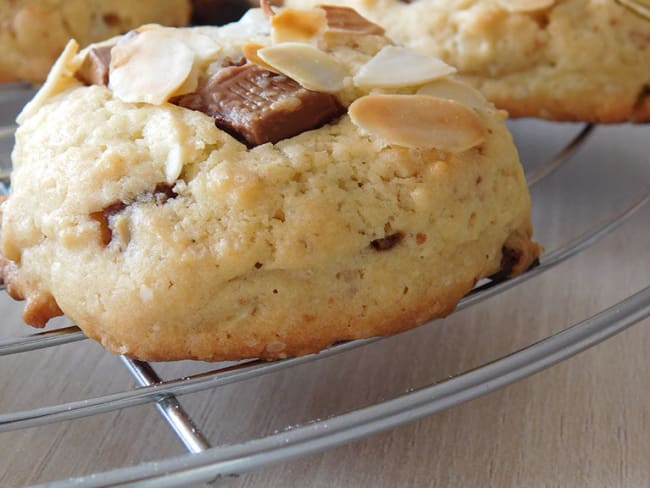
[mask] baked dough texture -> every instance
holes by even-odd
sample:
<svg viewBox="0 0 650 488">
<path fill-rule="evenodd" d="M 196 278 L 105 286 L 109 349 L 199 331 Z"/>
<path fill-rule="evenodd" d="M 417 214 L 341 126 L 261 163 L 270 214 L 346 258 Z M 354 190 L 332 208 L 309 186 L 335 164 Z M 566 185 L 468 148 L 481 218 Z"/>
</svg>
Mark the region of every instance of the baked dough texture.
<svg viewBox="0 0 650 488">
<path fill-rule="evenodd" d="M 74 77 L 83 57 L 72 45 L 58 62 L 38 97 L 22 114 L 13 154 L 12 195 L 2 205 L 1 270 L 8 290 L 15 298 L 26 298 L 25 320 L 39 327 L 60 309 L 93 338 L 114 352 L 146 360 L 276 358 L 314 353 L 338 341 L 392 334 L 451 313 L 459 300 L 480 280 L 500 272 L 510 276 L 526 270 L 539 255 L 540 247 L 531 241 L 530 202 L 524 175 L 503 113 L 487 102 L 469 109 L 486 131 L 483 140 L 468 149 L 451 151 L 434 147 L 410 147 L 393 143 L 361 127 L 346 113 L 321 127 L 279 141 L 248 147 L 216 126 L 211 116 L 166 102 L 156 104 L 123 102 L 107 86 L 85 86 Z M 389 42 L 375 34 L 359 44 L 359 36 L 348 37 L 349 42 L 330 47 L 329 54 L 354 72 Z M 415 85 L 392 89 L 358 88 L 348 76 L 336 95 L 346 107 L 364 97 L 395 92 L 408 97 L 422 87 Z M 229 28 L 200 28 L 232 58 L 246 43 Z M 170 184 L 168 168 L 171 154 L 182 155 L 182 171 Z M 260 35 L 255 42 L 270 43 L 268 35 Z"/>
<path fill-rule="evenodd" d="M 146 23 L 157 23 L 176 26 L 186 25 L 190 17 L 190 0 L 0 0 L 0 82 L 18 81 L 43 82 L 50 68 L 70 38 L 74 38 L 83 46 L 87 44 L 121 34 Z"/>
<path fill-rule="evenodd" d="M 613 0 L 413 0 L 409 3 L 398 0 L 333 0 L 327 3 L 352 6 L 387 29 L 388 35 L 397 41 L 442 59 L 458 68 L 463 79 L 481 90 L 497 107 L 507 110 L 512 117 L 535 117 L 563 121 L 586 121 L 598 123 L 641 122 L 650 120 L 650 20 Z M 322 3 L 317 0 L 285 0 L 285 5 L 297 8 Z"/>
</svg>

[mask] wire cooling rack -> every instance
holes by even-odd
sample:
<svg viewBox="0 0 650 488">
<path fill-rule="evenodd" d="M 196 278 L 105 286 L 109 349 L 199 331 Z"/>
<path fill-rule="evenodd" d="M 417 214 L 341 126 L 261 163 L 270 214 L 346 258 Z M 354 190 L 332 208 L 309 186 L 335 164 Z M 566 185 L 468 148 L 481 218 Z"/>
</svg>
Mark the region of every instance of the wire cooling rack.
<svg viewBox="0 0 650 488">
<path fill-rule="evenodd" d="M 318 354 L 269 363 L 256 360 L 211 365 L 197 373 L 181 373 L 163 380 L 156 371 L 157 366 L 123 357 L 119 359 L 138 386 L 107 394 L 90 395 L 80 400 L 59 399 L 54 404 L 42 405 L 36 397 L 33 403 L 15 411 L 0 412 L 0 433 L 89 417 L 146 404 L 154 407 L 184 446 L 186 454 L 55 482 L 47 486 L 92 487 L 137 484 L 141 486 L 182 486 L 203 482 L 217 483 L 260 467 L 329 448 L 403 424 L 483 395 L 549 367 L 618 333 L 650 315 L 650 285 L 618 303 L 526 347 L 440 381 L 434 378 L 415 388 L 373 403 L 275 431 L 240 442 L 214 445 L 185 410 L 180 396 L 207 390 L 223 389 L 230 385 L 268 376 L 290 368 L 306 367 L 310 363 L 345 354 L 381 341 L 395 341 L 395 338 L 361 340 L 336 345 Z M 483 282 L 459 303 L 458 311 L 468 308 L 539 276 L 588 248 L 649 206 L 650 189 L 646 173 L 633 184 L 612 182 L 613 186 L 627 185 L 627 191 L 615 191 L 602 220 L 583 228 L 579 225 L 565 242 L 548 245 L 539 265 L 522 275 L 504 282 Z M 543 185 L 580 157 L 583 147 L 596 137 L 599 129 L 592 126 L 558 125 L 529 122 L 513 122 L 512 127 L 526 166 L 527 177 L 535 205 L 544 198 L 536 197 L 536 192 L 544 193 Z M 75 326 L 64 326 L 43 332 L 0 338 L 0 359 L 84 341 L 85 337 Z M 4 184 L 8 184 L 8 158 L 14 127 L 7 123 L 31 94 L 20 87 L 0 89 L 0 105 L 6 125 L 0 128 L 0 160 L 4 165 L 0 176 Z M 6 368 L 0 368 L 0 375 L 8 374 Z M 435 321 L 422 327 L 435 328 Z"/>
</svg>

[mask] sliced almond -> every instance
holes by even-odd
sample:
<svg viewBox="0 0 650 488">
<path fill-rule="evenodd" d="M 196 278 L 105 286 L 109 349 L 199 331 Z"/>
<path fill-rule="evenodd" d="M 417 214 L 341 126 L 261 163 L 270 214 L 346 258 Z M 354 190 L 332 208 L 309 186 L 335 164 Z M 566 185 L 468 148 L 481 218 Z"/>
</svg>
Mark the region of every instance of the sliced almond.
<svg viewBox="0 0 650 488">
<path fill-rule="evenodd" d="M 186 94 L 196 91 L 198 87 L 198 83 L 201 71 L 198 66 L 196 62 L 194 62 L 189 74 L 183 83 L 169 95 L 167 99 Z"/>
<path fill-rule="evenodd" d="M 325 11 L 328 31 L 339 33 L 352 33 L 362 35 L 383 35 L 385 31 L 382 27 L 370 21 L 361 15 L 354 9 L 350 7 L 327 5 L 322 5 L 318 7 Z"/>
<path fill-rule="evenodd" d="M 511 12 L 531 12 L 546 9 L 551 7 L 555 4 L 555 0 L 498 0 L 498 3 L 504 8 Z"/>
<path fill-rule="evenodd" d="M 210 37 L 204 34 L 202 34 L 196 29 L 173 29 L 173 34 L 180 35 L 182 41 L 186 43 L 195 53 L 197 62 L 202 63 L 210 61 L 215 59 L 221 50 L 220 45 Z"/>
<path fill-rule="evenodd" d="M 424 95 L 441 98 L 449 100 L 453 100 L 470 107 L 481 109 L 489 107 L 489 103 L 481 92 L 463 82 L 447 78 L 443 78 L 434 81 L 420 88 L 417 92 L 418 95 Z"/>
<path fill-rule="evenodd" d="M 26 104 L 17 118 L 18 124 L 22 124 L 27 118 L 33 115 L 46 103 L 48 99 L 61 92 L 78 82 L 74 76 L 83 61 L 83 57 L 76 56 L 79 46 L 75 40 L 69 40 L 63 51 L 50 70 L 45 82 L 30 102 Z"/>
<path fill-rule="evenodd" d="M 141 33 L 147 31 L 161 29 L 165 28 L 159 24 L 151 23 L 149 24 L 144 24 L 140 26 L 132 31 L 127 32 L 125 35 L 126 36 L 130 35 L 132 32 Z"/>
<path fill-rule="evenodd" d="M 454 153 L 463 152 L 483 142 L 487 136 L 487 129 L 481 120 L 473 110 L 457 102 L 423 95 L 396 95 L 372 94 L 358 99 L 350 105 L 348 112 L 353 123 L 365 131 L 383 139 L 388 143 L 414 148 L 434 148 Z"/>
<path fill-rule="evenodd" d="M 248 61 L 257 65 L 270 71 L 277 72 L 274 68 L 260 58 L 258 54 L 259 50 L 265 47 L 264 45 L 255 43 L 248 43 L 243 45 L 242 50 L 242 54 Z"/>
<path fill-rule="evenodd" d="M 285 9 L 275 15 L 271 18 L 272 34 L 272 40 L 274 44 L 285 42 L 310 42 L 318 36 L 327 26 L 327 19 L 325 11 L 318 8 L 305 10 L 301 9 Z"/>
<path fill-rule="evenodd" d="M 284 43 L 264 48 L 256 51 L 260 58 L 275 70 L 296 81 L 305 88 L 316 91 L 325 92 L 335 92 L 343 89 L 343 81 L 347 74 L 346 68 L 333 57 L 308 44 L 296 43 Z"/>
<path fill-rule="evenodd" d="M 260 8 L 251 8 L 241 17 L 239 21 L 224 25 L 213 31 L 216 37 L 224 39 L 249 39 L 258 36 L 270 34 L 270 25 L 268 20 Z"/>
<path fill-rule="evenodd" d="M 426 83 L 433 80 L 456 72 L 455 68 L 438 59 L 405 47 L 391 46 L 385 46 L 359 70 L 353 79 L 355 85 L 362 88 L 389 88 L 411 86 Z"/>
<path fill-rule="evenodd" d="M 113 92 L 115 96 L 126 102 L 144 102 L 158 105 L 167 101 L 183 84 L 191 74 L 194 63 L 195 53 L 185 42 L 165 29 L 146 30 L 135 37 L 119 43 L 111 50 L 111 60 L 109 80 L 109 87 Z"/>
</svg>

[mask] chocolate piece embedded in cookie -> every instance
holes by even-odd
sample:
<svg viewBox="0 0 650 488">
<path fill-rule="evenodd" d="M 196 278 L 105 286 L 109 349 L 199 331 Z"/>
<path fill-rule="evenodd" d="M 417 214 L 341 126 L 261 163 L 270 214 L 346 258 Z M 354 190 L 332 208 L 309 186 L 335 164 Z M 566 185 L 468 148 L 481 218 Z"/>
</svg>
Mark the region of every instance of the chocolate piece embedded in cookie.
<svg viewBox="0 0 650 488">
<path fill-rule="evenodd" d="M 102 85 L 107 86 L 109 82 L 109 69 L 111 57 L 111 50 L 113 46 L 113 45 L 98 46 L 90 48 L 81 66 L 77 72 L 77 77 L 82 81 L 88 85 Z"/>
<path fill-rule="evenodd" d="M 183 96 L 174 102 L 178 105 L 205 113 L 215 118 L 216 125 L 252 147 L 269 142 L 274 143 L 312 129 L 317 128 L 333 120 L 346 111 L 334 95 L 307 90 L 294 81 L 281 74 L 274 73 L 253 64 L 224 68 L 214 75 L 195 93 Z"/>
</svg>

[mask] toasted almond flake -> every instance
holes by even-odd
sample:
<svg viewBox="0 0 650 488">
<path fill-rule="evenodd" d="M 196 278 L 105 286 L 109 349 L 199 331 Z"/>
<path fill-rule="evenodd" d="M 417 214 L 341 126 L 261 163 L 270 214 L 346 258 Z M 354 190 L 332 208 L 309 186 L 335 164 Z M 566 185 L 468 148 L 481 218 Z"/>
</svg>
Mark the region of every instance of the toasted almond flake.
<svg viewBox="0 0 650 488">
<path fill-rule="evenodd" d="M 455 68 L 438 59 L 405 47 L 391 46 L 385 46 L 359 70 L 353 79 L 355 85 L 362 88 L 389 88 L 411 86 L 426 83 L 433 80 L 456 72 Z"/>
<path fill-rule="evenodd" d="M 172 30 L 172 34 L 179 35 L 183 42 L 195 52 L 197 62 L 202 63 L 213 60 L 215 59 L 221 50 L 221 48 L 215 40 L 208 36 L 201 33 L 194 29 L 169 29 Z"/>
<path fill-rule="evenodd" d="M 396 95 L 372 94 L 358 99 L 350 105 L 348 112 L 353 123 L 365 131 L 383 139 L 388 143 L 414 148 L 434 148 L 454 153 L 465 151 L 483 142 L 487 136 L 487 129 L 481 120 L 473 110 L 455 101 L 423 95 Z"/>
<path fill-rule="evenodd" d="M 184 82 L 175 90 L 169 95 L 168 99 L 178 96 L 194 92 L 198 87 L 198 83 L 201 71 L 196 63 L 194 63 L 190 72 L 190 73 Z"/>
<path fill-rule="evenodd" d="M 173 184 L 177 180 L 181 173 L 183 168 L 182 153 L 181 147 L 178 145 L 174 145 L 168 153 L 165 165 L 165 176 L 167 184 Z"/>
<path fill-rule="evenodd" d="M 370 21 L 361 15 L 354 9 L 350 7 L 327 5 L 321 5 L 318 7 L 326 12 L 327 28 L 330 32 L 346 34 L 351 33 L 363 35 L 383 35 L 385 31 L 382 27 Z"/>
<path fill-rule="evenodd" d="M 213 31 L 216 37 L 222 39 L 239 39 L 244 40 L 259 36 L 265 36 L 270 34 L 270 24 L 260 8 L 251 8 L 241 17 L 239 21 L 224 25 Z"/>
<path fill-rule="evenodd" d="M 265 47 L 264 45 L 255 43 L 248 43 L 243 45 L 242 50 L 242 54 L 248 61 L 266 69 L 270 71 L 277 72 L 274 68 L 260 58 L 258 54 L 259 50 Z"/>
<path fill-rule="evenodd" d="M 172 34 L 166 29 L 146 30 L 136 36 L 117 44 L 111 51 L 111 60 L 109 80 L 109 87 L 113 92 L 115 96 L 126 102 L 144 102 L 158 105 L 167 101 L 184 83 L 192 73 L 195 57 L 194 51 L 180 39 Z"/>
<path fill-rule="evenodd" d="M 76 41 L 70 40 L 57 60 L 52 67 L 45 82 L 30 102 L 26 104 L 17 118 L 18 124 L 22 124 L 27 118 L 33 115 L 46 103 L 48 99 L 70 87 L 78 82 L 73 74 L 78 70 L 82 63 L 84 58 L 76 56 L 79 46 Z"/>
<path fill-rule="evenodd" d="M 416 94 L 431 96 L 456 101 L 467 106 L 480 109 L 487 108 L 491 105 L 481 92 L 463 82 L 447 78 L 442 78 L 425 85 L 418 90 Z"/>
<path fill-rule="evenodd" d="M 511 12 L 531 12 L 546 9 L 553 6 L 555 4 L 555 0 L 498 0 L 498 3 L 504 8 Z"/>
<path fill-rule="evenodd" d="M 301 9 L 286 9 L 278 13 L 271 18 L 272 34 L 272 40 L 274 44 L 285 42 L 310 42 L 318 36 L 327 26 L 327 19 L 325 11 L 318 8 L 305 10 Z"/>
<path fill-rule="evenodd" d="M 161 29 L 165 28 L 159 24 L 151 23 L 149 24 L 144 24 L 133 30 L 136 31 L 134 32 L 141 33 L 147 31 Z M 125 34 L 125 35 L 129 35 L 130 31 Z"/>
<path fill-rule="evenodd" d="M 277 71 L 296 81 L 306 89 L 323 92 L 335 92 L 343 89 L 343 80 L 347 74 L 345 68 L 333 57 L 308 44 L 296 43 L 284 43 L 260 49 L 257 53 L 261 59 Z"/>
</svg>

